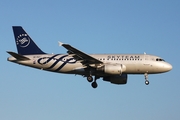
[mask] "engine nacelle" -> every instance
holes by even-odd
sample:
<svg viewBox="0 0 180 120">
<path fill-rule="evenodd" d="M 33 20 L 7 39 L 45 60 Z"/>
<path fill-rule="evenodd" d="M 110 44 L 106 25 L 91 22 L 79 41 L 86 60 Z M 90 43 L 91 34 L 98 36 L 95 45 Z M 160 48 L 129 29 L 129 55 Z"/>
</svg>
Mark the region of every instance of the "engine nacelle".
<svg viewBox="0 0 180 120">
<path fill-rule="evenodd" d="M 105 65 L 97 69 L 97 70 L 107 74 L 116 75 L 120 75 L 126 70 L 126 66 L 125 66 L 121 64 L 105 64 Z"/>
<path fill-rule="evenodd" d="M 103 80 L 106 81 L 110 82 L 114 84 L 126 84 L 127 82 L 127 74 L 122 74 L 121 76 L 117 75 L 115 76 L 111 76 L 103 77 Z"/>
</svg>

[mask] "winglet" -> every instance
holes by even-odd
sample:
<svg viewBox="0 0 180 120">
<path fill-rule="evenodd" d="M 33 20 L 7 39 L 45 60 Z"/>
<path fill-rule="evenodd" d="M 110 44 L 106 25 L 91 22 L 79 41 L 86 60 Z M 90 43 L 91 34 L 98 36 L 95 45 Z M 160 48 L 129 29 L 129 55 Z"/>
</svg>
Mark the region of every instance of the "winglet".
<svg viewBox="0 0 180 120">
<path fill-rule="evenodd" d="M 58 41 L 60 47 L 61 46 L 64 44 L 62 42 Z"/>
</svg>

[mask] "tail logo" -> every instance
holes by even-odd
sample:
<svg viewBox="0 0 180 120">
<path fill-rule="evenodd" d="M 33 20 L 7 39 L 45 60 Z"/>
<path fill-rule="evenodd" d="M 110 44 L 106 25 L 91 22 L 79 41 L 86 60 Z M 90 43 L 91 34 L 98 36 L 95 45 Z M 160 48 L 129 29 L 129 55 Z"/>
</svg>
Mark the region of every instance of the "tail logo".
<svg viewBox="0 0 180 120">
<path fill-rule="evenodd" d="M 21 34 L 17 37 L 17 41 L 16 42 L 18 46 L 19 44 L 19 46 L 24 48 L 28 46 L 30 43 L 30 39 L 27 34 Z"/>
</svg>

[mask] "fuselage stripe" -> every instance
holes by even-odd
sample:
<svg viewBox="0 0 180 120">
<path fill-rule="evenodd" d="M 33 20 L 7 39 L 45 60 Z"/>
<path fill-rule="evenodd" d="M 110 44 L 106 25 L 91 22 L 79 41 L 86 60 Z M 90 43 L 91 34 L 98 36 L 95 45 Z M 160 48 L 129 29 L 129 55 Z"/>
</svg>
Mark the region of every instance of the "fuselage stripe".
<svg viewBox="0 0 180 120">
<path fill-rule="evenodd" d="M 56 66 L 54 65 L 57 65 L 59 61 L 60 61 L 65 57 L 69 55 L 65 55 L 63 56 L 56 60 L 58 61 L 54 62 L 49 68 L 46 69 L 51 69 L 52 68 Z"/>
<path fill-rule="evenodd" d="M 45 64 L 49 62 L 54 58 L 59 55 L 61 54 L 57 54 L 51 57 L 46 61 L 45 61 L 42 63 L 40 61 L 45 58 L 45 57 L 38 59 L 38 63 L 40 64 Z"/>
<path fill-rule="evenodd" d="M 54 71 L 57 72 L 63 68 L 69 61 L 75 59 L 73 58 L 69 58 L 71 59 L 67 59 L 59 68 Z M 75 62 L 77 61 L 73 62 L 73 63 L 77 63 Z"/>
</svg>

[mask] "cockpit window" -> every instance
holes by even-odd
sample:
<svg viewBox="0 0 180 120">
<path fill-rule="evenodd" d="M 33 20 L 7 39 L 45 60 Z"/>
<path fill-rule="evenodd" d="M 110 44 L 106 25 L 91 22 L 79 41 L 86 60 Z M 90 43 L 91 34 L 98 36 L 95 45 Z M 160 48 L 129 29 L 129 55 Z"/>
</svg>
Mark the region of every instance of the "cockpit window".
<svg viewBox="0 0 180 120">
<path fill-rule="evenodd" d="M 157 58 L 156 61 L 166 61 L 160 58 Z"/>
</svg>

